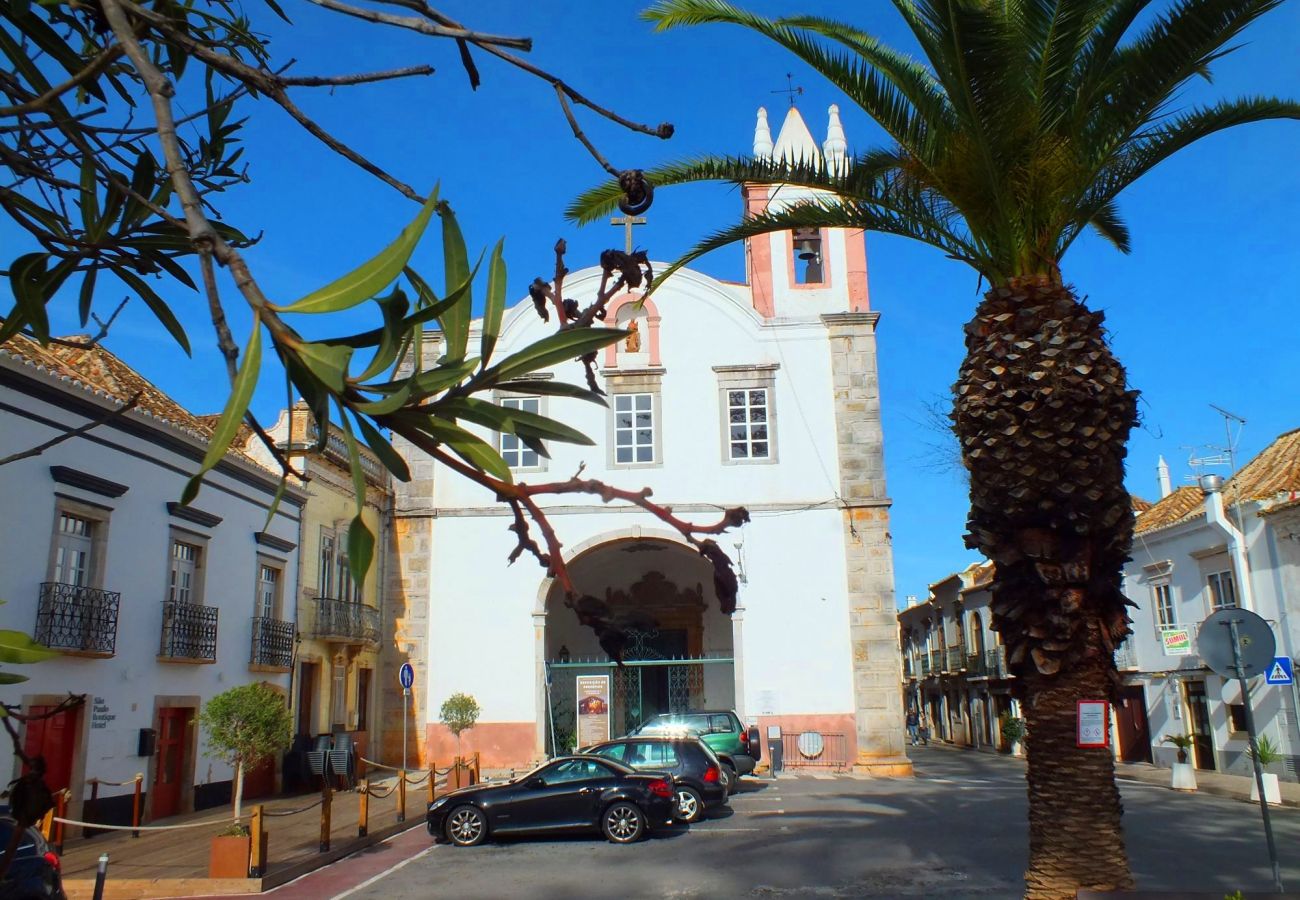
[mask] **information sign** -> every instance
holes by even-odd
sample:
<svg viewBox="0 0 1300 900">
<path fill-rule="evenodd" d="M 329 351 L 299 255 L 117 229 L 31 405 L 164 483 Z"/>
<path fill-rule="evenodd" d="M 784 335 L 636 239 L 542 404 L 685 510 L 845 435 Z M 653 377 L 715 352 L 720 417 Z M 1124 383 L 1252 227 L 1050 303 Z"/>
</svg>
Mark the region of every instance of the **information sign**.
<svg viewBox="0 0 1300 900">
<path fill-rule="evenodd" d="M 606 675 L 588 675 L 576 677 L 577 741 L 577 749 L 608 740 L 610 733 L 610 678 Z"/>
<path fill-rule="evenodd" d="M 403 689 L 410 689 L 414 681 L 414 673 L 413 668 L 410 663 L 403 663 L 399 670 L 399 680 L 400 684 Z"/>
<path fill-rule="evenodd" d="M 1171 629 L 1162 629 L 1161 634 L 1164 654 L 1168 656 L 1179 656 L 1192 655 L 1192 643 L 1191 628 L 1173 628 Z"/>
<path fill-rule="evenodd" d="M 1105 701 L 1080 700 L 1077 705 L 1077 747 L 1109 747 L 1109 703 Z"/>
</svg>

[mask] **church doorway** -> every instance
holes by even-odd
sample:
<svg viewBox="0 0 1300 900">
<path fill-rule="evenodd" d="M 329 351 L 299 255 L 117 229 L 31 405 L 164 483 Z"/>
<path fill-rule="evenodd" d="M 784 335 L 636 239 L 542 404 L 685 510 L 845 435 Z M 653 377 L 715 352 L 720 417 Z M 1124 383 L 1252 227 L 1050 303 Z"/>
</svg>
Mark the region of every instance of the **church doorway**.
<svg viewBox="0 0 1300 900">
<path fill-rule="evenodd" d="M 701 709 L 733 709 L 737 708 L 736 623 L 719 611 L 712 585 L 712 567 L 691 548 L 675 541 L 656 538 L 614 539 L 584 549 L 568 565 L 575 585 L 623 635 L 621 667 L 591 629 L 579 623 L 576 613 L 566 606 L 558 586 L 551 584 L 546 591 L 539 671 L 539 737 L 543 753 L 563 753 L 575 743 L 578 678 L 586 675 L 608 678 L 610 735 L 619 737 L 657 714 Z"/>
</svg>

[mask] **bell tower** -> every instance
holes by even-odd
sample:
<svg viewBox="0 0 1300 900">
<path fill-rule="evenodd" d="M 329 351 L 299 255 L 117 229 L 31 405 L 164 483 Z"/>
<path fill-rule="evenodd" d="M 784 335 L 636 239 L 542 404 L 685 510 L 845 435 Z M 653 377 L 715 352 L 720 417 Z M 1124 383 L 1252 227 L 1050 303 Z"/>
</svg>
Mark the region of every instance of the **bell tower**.
<svg viewBox="0 0 1300 900">
<path fill-rule="evenodd" d="M 755 309 L 766 318 L 799 318 L 839 312 L 866 312 L 870 310 L 863 232 L 840 228 L 805 228 L 755 237 L 746 241 L 746 270 Z M 771 137 L 766 109 L 759 108 L 753 143 L 753 158 L 826 168 L 832 173 L 844 172 L 849 164 L 847 144 L 837 105 L 830 105 L 826 140 L 819 147 L 798 109 L 791 105 L 775 141 Z M 828 197 L 825 192 L 794 185 L 747 185 L 742 188 L 746 217 Z"/>
</svg>

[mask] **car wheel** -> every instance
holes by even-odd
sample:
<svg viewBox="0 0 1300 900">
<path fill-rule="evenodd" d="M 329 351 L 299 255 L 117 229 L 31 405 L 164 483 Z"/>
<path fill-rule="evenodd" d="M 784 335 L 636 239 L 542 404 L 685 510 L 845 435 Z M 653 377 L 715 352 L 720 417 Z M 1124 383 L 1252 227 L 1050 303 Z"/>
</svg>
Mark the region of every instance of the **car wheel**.
<svg viewBox="0 0 1300 900">
<path fill-rule="evenodd" d="M 704 815 L 704 804 L 699 794 L 692 788 L 685 786 L 678 786 L 676 791 L 677 807 L 675 816 L 678 820 L 689 824 L 698 821 Z"/>
<path fill-rule="evenodd" d="M 446 820 L 445 831 L 448 839 L 455 845 L 465 847 L 474 846 L 480 843 L 487 837 L 487 820 L 480 810 L 470 805 L 462 805 L 451 812 Z"/>
<path fill-rule="evenodd" d="M 602 819 L 602 831 L 609 841 L 620 844 L 630 844 L 644 836 L 646 829 L 646 818 L 639 808 L 631 802 L 618 801 L 607 808 Z"/>
<path fill-rule="evenodd" d="M 722 767 L 727 789 L 728 795 L 734 794 L 737 791 L 739 783 L 739 777 L 733 765 L 729 762 L 724 762 Z"/>
</svg>

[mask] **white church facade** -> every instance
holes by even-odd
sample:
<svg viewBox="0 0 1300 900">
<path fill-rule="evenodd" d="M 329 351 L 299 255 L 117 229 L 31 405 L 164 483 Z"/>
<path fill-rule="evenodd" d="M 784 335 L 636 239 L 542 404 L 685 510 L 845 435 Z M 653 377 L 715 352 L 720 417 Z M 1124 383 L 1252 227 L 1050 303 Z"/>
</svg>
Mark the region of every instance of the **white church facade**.
<svg viewBox="0 0 1300 900">
<path fill-rule="evenodd" d="M 746 506 L 752 521 L 718 539 L 741 577 L 738 607 L 730 617 L 719 610 L 710 565 L 670 529 L 634 506 L 579 495 L 543 496 L 577 589 L 606 602 L 632 638 L 622 667 L 608 658 L 541 568 L 527 555 L 509 567 L 505 560 L 515 545 L 510 510 L 479 488 L 398 441 L 413 470 L 413 481 L 397 486 L 390 588 L 405 611 L 397 617 L 396 648 L 416 664 L 416 721 L 425 721 L 425 759 L 445 760 L 458 751 L 456 740 L 437 720 L 441 705 L 453 692 L 473 693 L 483 711 L 476 726 L 460 737 L 463 752 L 481 751 L 484 767 L 524 766 L 571 739 L 579 675 L 609 676 L 610 729 L 617 735 L 658 712 L 733 709 L 767 735 L 770 725 L 789 735 L 821 733 L 822 754 L 785 762 L 853 766 L 886 774 L 906 774 L 893 584 L 875 346 L 876 312 L 870 308 L 863 234 L 837 229 L 755 238 L 746 247 L 747 282 L 739 285 L 682 269 L 641 305 L 632 293 L 611 300 L 608 320 L 636 334 L 601 353 L 599 373 L 608 408 L 573 399 L 499 392 L 494 400 L 556 417 L 594 439 L 594 446 L 548 445 L 551 459 L 539 457 L 507 436 L 495 440 L 520 482 L 563 481 L 578 472 L 623 488 L 651 487 L 656 500 L 692 522 L 712 523 L 729 507 Z M 844 155 L 846 145 L 834 106 L 827 141 L 819 148 L 794 108 L 774 143 L 761 110 L 754 153 L 788 159 Z M 526 298 L 506 312 L 497 351 L 502 357 L 551 333 Z M 743 195 L 748 213 L 806 198 L 807 191 L 750 186 Z M 567 276 L 564 294 L 585 307 L 595 295 L 602 272 L 592 267 Z M 582 366 L 574 360 L 534 376 L 582 384 Z M 429 360 L 441 353 L 434 331 L 425 340 Z"/>
</svg>

